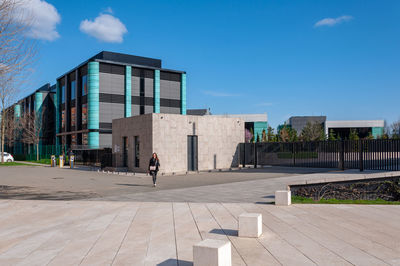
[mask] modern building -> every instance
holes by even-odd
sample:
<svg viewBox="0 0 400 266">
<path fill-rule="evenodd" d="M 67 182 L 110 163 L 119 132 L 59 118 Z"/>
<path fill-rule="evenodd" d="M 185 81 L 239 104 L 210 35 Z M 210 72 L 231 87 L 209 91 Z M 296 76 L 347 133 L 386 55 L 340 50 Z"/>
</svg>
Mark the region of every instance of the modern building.
<svg viewBox="0 0 400 266">
<path fill-rule="evenodd" d="M 187 109 L 187 115 L 196 115 L 200 116 L 207 115 L 211 115 L 211 113 L 210 109 Z"/>
<path fill-rule="evenodd" d="M 166 69 L 162 68 L 161 60 L 124 54 L 103 51 L 89 59 L 57 78 L 56 130 L 57 144 L 63 144 L 91 149 L 95 149 L 112 146 L 112 120 L 114 119 L 152 113 L 186 114 L 186 73 L 182 71 Z"/>
<path fill-rule="evenodd" d="M 327 116 L 292 116 L 286 121 L 286 125 L 296 130 L 299 136 L 304 128 L 308 123 L 320 123 L 325 132 L 324 134 L 328 136 L 331 130 L 335 136 L 344 139 L 348 139 L 350 134 L 350 130 L 355 130 L 360 138 L 364 138 L 371 135 L 375 138 L 377 138 L 382 135 L 383 135 L 385 124 L 384 120 L 353 120 L 333 121 L 327 120 Z"/>
<path fill-rule="evenodd" d="M 384 132 L 385 122 L 384 120 L 345 120 L 341 121 L 326 121 L 325 134 L 328 135 L 332 131 L 335 136 L 339 136 L 342 139 L 348 139 L 350 134 L 350 130 L 355 130 L 360 138 L 365 138 L 371 135 L 375 138 L 382 136 Z"/>
<path fill-rule="evenodd" d="M 235 117 L 182 115 L 176 114 L 158 114 L 154 113 L 113 120 L 112 129 L 113 152 L 116 167 L 126 167 L 129 171 L 140 172 L 147 172 L 149 161 L 153 152 L 157 153 L 161 163 L 160 173 L 184 173 L 188 171 L 198 171 L 236 167 L 239 163 L 239 143 L 244 142 L 244 120 Z"/>
<path fill-rule="evenodd" d="M 48 83 L 39 88 L 29 95 L 20 100 L 16 103 L 8 108 L 7 109 L 6 113 L 12 117 L 11 119 L 17 124 L 18 120 L 30 119 L 24 123 L 34 123 L 37 129 L 31 128 L 29 129 L 37 131 L 39 141 L 39 145 L 55 145 L 55 106 L 54 102 L 55 94 L 55 85 L 52 86 Z M 24 135 L 24 128 L 18 128 L 16 125 L 14 132 L 13 139 L 7 142 L 9 147 L 12 146 L 11 152 L 15 154 L 24 154 L 30 148 L 28 143 L 22 139 Z"/>
<path fill-rule="evenodd" d="M 298 134 L 301 134 L 302 131 L 305 126 L 309 123 L 315 124 L 316 123 L 320 124 L 323 127 L 321 128 L 325 128 L 326 118 L 326 116 L 292 116 L 286 121 L 286 125 L 290 126 L 293 130 L 294 128 Z"/>
</svg>

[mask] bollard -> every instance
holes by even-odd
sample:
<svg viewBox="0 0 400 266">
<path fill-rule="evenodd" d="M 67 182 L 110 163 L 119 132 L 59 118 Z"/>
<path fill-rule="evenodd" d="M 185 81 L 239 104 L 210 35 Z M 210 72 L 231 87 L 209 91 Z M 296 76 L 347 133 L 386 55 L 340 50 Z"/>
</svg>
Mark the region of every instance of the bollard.
<svg viewBox="0 0 400 266">
<path fill-rule="evenodd" d="M 247 237 L 258 238 L 262 233 L 262 214 L 258 213 L 244 213 L 239 216 L 239 225 L 238 236 L 241 237 Z"/>
<path fill-rule="evenodd" d="M 231 257 L 231 244 L 229 241 L 221 240 L 210 239 L 206 239 L 193 246 L 193 266 L 232 266 Z"/>
<path fill-rule="evenodd" d="M 56 167 L 57 163 L 56 160 L 56 156 L 55 155 L 51 155 L 51 167 Z"/>
<path fill-rule="evenodd" d="M 276 191 L 275 194 L 275 205 L 282 206 L 286 206 L 291 205 L 291 191 L 289 190 L 282 190 L 280 191 Z"/>
<path fill-rule="evenodd" d="M 70 155 L 70 161 L 69 159 L 70 167 L 70 168 L 74 168 L 74 161 L 75 157 L 74 159 L 75 156 L 74 155 Z"/>
<path fill-rule="evenodd" d="M 64 167 L 64 157 L 65 156 L 61 155 L 59 157 L 59 167 L 62 168 Z"/>
</svg>

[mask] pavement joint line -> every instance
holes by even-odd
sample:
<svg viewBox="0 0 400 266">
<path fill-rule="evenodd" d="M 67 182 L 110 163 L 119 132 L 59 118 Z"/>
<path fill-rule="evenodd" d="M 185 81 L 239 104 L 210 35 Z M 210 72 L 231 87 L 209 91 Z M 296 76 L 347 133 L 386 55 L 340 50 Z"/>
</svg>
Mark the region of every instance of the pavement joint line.
<svg viewBox="0 0 400 266">
<path fill-rule="evenodd" d="M 274 259 L 280 264 L 283 265 L 274 255 L 259 239 L 257 236 L 256 240 Z M 235 216 L 225 205 L 226 204 L 222 204 L 222 205 L 233 218 L 238 222 L 238 220 Z M 239 205 L 239 206 L 244 212 L 248 212 L 246 210 Z"/>
<path fill-rule="evenodd" d="M 352 265 L 356 265 L 347 259 L 331 249 L 325 245 L 324 245 L 318 241 L 317 241 L 309 236 L 303 232 L 300 231 L 296 228 L 282 219 L 278 217 L 269 211 L 268 212 L 267 208 L 261 208 L 261 206 L 258 207 L 268 213 L 270 215 L 281 221 L 291 228 L 300 233 L 308 238 L 312 241 L 323 247 L 331 252 L 337 256 L 341 258 L 347 262 Z"/>
<path fill-rule="evenodd" d="M 324 230 L 324 233 L 329 235 L 334 238 L 343 242 L 352 247 L 361 251 L 366 254 L 375 258 L 381 261 L 386 264 L 387 263 L 382 260 L 360 248 L 355 246 L 347 241 L 342 240 L 342 239 L 337 237 L 336 235 L 331 233 Z M 322 231 L 323 230 L 319 228 L 313 224 L 309 223 L 307 223 L 311 226 L 318 229 L 318 230 Z M 284 212 L 290 213 L 292 216 L 293 214 L 289 212 L 286 208 L 281 208 L 283 211 Z"/>
<path fill-rule="evenodd" d="M 178 248 L 176 236 L 176 228 L 175 217 L 174 208 L 174 204 L 172 201 L 171 205 L 172 213 L 173 224 L 174 234 L 175 250 L 176 254 L 177 264 L 179 266 L 179 265 Z"/>
<path fill-rule="evenodd" d="M 121 246 L 122 246 L 131 227 L 141 207 L 143 203 L 141 202 L 140 202 L 135 212 L 134 216 L 133 216 L 129 225 L 127 228 L 127 229 L 121 242 L 112 260 L 111 265 L 113 265 L 116 258 L 120 250 Z"/>
<path fill-rule="evenodd" d="M 247 265 L 248 265 L 246 261 L 241 254 L 238 249 L 232 241 L 231 238 L 222 227 L 221 225 L 215 217 L 211 210 L 209 208 L 208 204 L 205 204 L 206 207 L 209 212 L 213 218 L 220 228 L 224 233 L 225 235 L 231 243 L 232 247 L 236 250 L 237 254 L 239 254 L 239 255 L 244 263 Z"/>
</svg>

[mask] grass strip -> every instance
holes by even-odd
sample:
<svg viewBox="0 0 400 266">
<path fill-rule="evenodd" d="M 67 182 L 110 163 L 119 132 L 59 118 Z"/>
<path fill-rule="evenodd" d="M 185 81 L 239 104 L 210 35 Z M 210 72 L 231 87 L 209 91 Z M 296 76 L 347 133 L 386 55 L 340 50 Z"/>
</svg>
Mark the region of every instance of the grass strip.
<svg viewBox="0 0 400 266">
<path fill-rule="evenodd" d="M 328 199 L 314 200 L 310 198 L 301 197 L 297 196 L 292 196 L 292 203 L 295 204 L 354 204 L 375 205 L 400 205 L 400 201 L 387 201 L 382 199 L 370 200 L 348 200 Z"/>
<path fill-rule="evenodd" d="M 25 163 L 15 162 L 3 162 L 5 163 L 0 163 L 0 167 L 3 166 L 33 166 L 35 165 Z"/>
</svg>

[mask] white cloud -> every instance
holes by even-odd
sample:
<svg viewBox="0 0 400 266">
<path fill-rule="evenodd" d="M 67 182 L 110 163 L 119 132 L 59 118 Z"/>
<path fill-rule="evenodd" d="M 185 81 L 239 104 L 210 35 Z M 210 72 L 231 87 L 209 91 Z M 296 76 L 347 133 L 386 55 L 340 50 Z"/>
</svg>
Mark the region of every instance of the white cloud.
<svg viewBox="0 0 400 266">
<path fill-rule="evenodd" d="M 52 41 L 59 38 L 59 34 L 56 29 L 57 24 L 59 24 L 61 20 L 61 17 L 57 10 L 54 6 L 50 4 L 45 1 L 39 0 L 21 0 L 16 8 L 15 17 L 18 20 L 29 27 L 27 34 L 30 38 Z"/>
<path fill-rule="evenodd" d="M 314 27 L 329 26 L 333 26 L 340 23 L 349 21 L 353 19 L 353 17 L 348 15 L 344 15 L 336 18 L 325 18 L 319 21 L 314 24 Z"/>
<path fill-rule="evenodd" d="M 108 8 L 104 9 L 104 13 L 114 14 L 112 13 L 114 13 L 111 7 L 106 7 Z"/>
<path fill-rule="evenodd" d="M 272 102 L 263 102 L 256 105 L 258 106 L 262 106 L 266 107 L 267 106 L 272 106 L 276 104 Z"/>
<path fill-rule="evenodd" d="M 210 91 L 203 91 L 204 94 L 209 95 L 215 97 L 237 97 L 242 95 L 239 94 L 235 94 L 222 92 Z"/>
<path fill-rule="evenodd" d="M 125 25 L 117 18 L 109 14 L 101 14 L 93 20 L 93 22 L 87 19 L 81 22 L 80 26 L 80 30 L 85 33 L 101 41 L 115 43 L 121 43 L 123 40 L 123 36 L 127 31 Z"/>
</svg>

